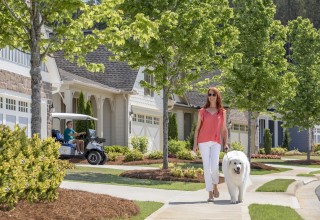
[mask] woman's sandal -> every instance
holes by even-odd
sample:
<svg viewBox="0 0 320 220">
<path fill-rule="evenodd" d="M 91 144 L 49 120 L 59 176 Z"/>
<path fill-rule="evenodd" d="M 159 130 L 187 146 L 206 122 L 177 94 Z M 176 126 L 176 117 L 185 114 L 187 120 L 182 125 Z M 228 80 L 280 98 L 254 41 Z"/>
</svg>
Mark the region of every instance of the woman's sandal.
<svg viewBox="0 0 320 220">
<path fill-rule="evenodd" d="M 214 189 L 213 194 L 215 198 L 219 198 L 219 191 L 215 191 Z"/>
<path fill-rule="evenodd" d="M 214 198 L 210 198 L 206 201 L 209 202 L 214 202 Z"/>
</svg>

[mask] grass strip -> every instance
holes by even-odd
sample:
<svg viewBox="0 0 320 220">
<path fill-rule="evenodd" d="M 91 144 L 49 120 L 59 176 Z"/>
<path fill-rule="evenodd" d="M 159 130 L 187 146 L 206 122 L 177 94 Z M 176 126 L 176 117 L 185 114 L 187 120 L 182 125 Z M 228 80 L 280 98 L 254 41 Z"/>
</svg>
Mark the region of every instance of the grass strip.
<svg viewBox="0 0 320 220">
<path fill-rule="evenodd" d="M 303 218 L 293 209 L 289 207 L 285 206 L 274 205 L 258 204 L 251 204 L 249 207 L 249 212 L 251 219 L 252 220 L 273 220 L 277 219 L 286 220 L 303 220 Z"/>
<path fill-rule="evenodd" d="M 145 218 L 149 216 L 153 213 L 162 207 L 164 204 L 159 202 L 145 201 L 133 201 L 139 206 L 140 210 L 140 213 L 136 216 L 129 218 L 131 220 L 142 220 L 147 219 Z"/>
<path fill-rule="evenodd" d="M 294 179 L 276 179 L 266 183 L 258 188 L 256 191 L 259 192 L 285 192 L 290 184 L 296 180 Z"/>
</svg>

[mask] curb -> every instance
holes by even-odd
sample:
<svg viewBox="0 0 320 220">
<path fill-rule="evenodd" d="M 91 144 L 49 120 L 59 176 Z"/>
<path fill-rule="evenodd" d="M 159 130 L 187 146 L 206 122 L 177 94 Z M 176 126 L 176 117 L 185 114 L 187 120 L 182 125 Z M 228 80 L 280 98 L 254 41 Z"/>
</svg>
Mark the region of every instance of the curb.
<svg viewBox="0 0 320 220">
<path fill-rule="evenodd" d="M 320 180 L 317 178 L 312 178 L 304 180 L 296 181 L 290 184 L 286 192 L 291 195 L 296 196 L 296 194 L 297 190 L 303 186 L 313 182 Z"/>
</svg>

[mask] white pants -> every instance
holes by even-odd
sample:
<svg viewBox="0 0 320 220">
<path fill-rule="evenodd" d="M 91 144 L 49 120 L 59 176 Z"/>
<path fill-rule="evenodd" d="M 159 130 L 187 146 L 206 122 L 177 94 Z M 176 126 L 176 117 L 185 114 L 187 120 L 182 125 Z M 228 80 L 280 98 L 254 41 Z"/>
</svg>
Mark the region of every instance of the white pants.
<svg viewBox="0 0 320 220">
<path fill-rule="evenodd" d="M 213 191 L 213 184 L 218 184 L 219 182 L 219 156 L 221 148 L 221 146 L 218 142 L 208 141 L 210 142 L 198 143 L 199 147 L 202 158 L 203 164 L 204 176 L 206 188 L 207 191 Z"/>
</svg>

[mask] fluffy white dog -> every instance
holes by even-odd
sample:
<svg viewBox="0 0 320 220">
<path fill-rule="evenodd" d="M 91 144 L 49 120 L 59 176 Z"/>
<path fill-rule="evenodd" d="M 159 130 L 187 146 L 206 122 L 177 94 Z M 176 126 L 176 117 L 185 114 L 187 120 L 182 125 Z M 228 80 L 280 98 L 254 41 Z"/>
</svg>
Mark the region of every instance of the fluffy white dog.
<svg viewBox="0 0 320 220">
<path fill-rule="evenodd" d="M 244 194 L 246 188 L 250 182 L 249 178 L 250 170 L 250 164 L 248 160 L 246 155 L 243 152 L 239 151 L 231 151 L 224 155 L 224 156 L 222 164 L 222 169 L 231 199 L 231 203 L 235 203 L 239 202 L 239 203 L 243 202 Z M 237 197 L 237 193 L 238 195 L 238 200 Z"/>
</svg>

